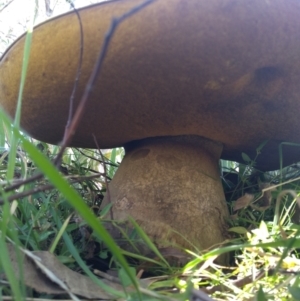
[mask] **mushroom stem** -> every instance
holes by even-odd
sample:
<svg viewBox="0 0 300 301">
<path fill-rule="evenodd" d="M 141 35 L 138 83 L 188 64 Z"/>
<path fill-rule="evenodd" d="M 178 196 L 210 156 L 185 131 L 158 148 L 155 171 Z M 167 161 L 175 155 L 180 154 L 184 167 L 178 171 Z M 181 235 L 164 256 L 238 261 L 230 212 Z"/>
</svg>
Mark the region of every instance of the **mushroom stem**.
<svg viewBox="0 0 300 301">
<path fill-rule="evenodd" d="M 226 219 L 228 212 L 219 173 L 219 166 L 218 161 L 222 151 L 222 144 L 197 136 L 178 136 L 174 137 L 168 137 L 150 138 L 129 143 L 125 146 L 126 154 L 109 187 L 114 220 L 125 221 L 129 216 L 133 217 L 143 229 L 154 241 L 159 247 L 176 246 L 193 250 L 202 250 L 208 248 L 225 240 L 226 228 Z M 104 204 L 108 204 L 108 198 L 104 197 Z"/>
</svg>

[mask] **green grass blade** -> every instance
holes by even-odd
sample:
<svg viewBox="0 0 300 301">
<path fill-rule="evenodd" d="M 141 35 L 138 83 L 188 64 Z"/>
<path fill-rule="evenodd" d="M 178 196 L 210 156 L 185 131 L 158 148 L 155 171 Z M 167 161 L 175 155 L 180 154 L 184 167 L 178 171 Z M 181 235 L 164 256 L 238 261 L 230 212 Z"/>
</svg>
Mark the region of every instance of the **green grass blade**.
<svg viewBox="0 0 300 301">
<path fill-rule="evenodd" d="M 97 284 L 108 293 L 118 297 L 121 298 L 125 298 L 125 294 L 121 292 L 114 290 L 103 282 L 92 273 L 85 263 L 81 258 L 70 237 L 67 233 L 66 230 L 63 234 L 63 238 L 69 251 L 74 258 L 78 264 L 89 277 Z M 51 211 L 54 218 L 58 227 L 62 229 L 62 224 L 55 211 L 51 207 Z"/>
<path fill-rule="evenodd" d="M 32 28 L 31 31 L 28 31 L 26 37 L 24 48 L 23 63 L 22 68 L 20 85 L 18 98 L 17 105 L 13 127 L 19 129 L 20 125 L 21 113 L 22 101 L 22 97 L 25 84 L 27 69 L 28 67 L 30 50 L 32 38 Z M 13 178 L 15 166 L 15 161 L 17 149 L 18 141 L 18 139 L 13 134 L 12 138 L 10 150 L 10 154 L 7 172 L 7 179 L 10 180 Z"/>
<path fill-rule="evenodd" d="M 24 149 L 29 155 L 35 164 L 45 175 L 48 179 L 64 196 L 69 202 L 80 214 L 92 228 L 110 250 L 123 269 L 124 269 L 130 278 L 136 289 L 138 292 L 138 285 L 137 280 L 133 276 L 125 259 L 119 250 L 119 248 L 101 223 L 94 215 L 78 193 L 74 188 L 70 186 L 66 179 L 61 175 L 55 166 L 51 163 L 47 157 L 43 154 L 20 133 L 18 129 L 13 128 L 13 133 L 21 142 Z M 1 110 L 0 112 L 0 116 L 5 124 L 9 125 L 11 121 L 9 117 Z"/>
<path fill-rule="evenodd" d="M 129 220 L 132 224 L 140 236 L 151 250 L 155 253 L 157 257 L 161 259 L 170 270 L 171 268 L 169 264 L 161 254 L 157 248 L 146 234 L 141 228 L 135 221 L 135 220 L 129 217 Z"/>
<path fill-rule="evenodd" d="M 50 253 L 54 253 L 55 250 L 64 232 L 65 232 L 70 220 L 71 216 L 71 214 L 64 222 L 60 228 L 60 229 L 53 242 L 49 250 Z"/>
</svg>

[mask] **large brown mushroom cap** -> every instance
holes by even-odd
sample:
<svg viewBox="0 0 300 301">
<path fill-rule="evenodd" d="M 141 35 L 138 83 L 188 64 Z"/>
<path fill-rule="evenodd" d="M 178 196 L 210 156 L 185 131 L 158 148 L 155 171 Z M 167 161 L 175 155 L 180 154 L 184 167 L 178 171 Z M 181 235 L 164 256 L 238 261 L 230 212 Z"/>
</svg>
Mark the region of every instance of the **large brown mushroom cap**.
<svg viewBox="0 0 300 301">
<path fill-rule="evenodd" d="M 261 169 L 276 169 L 279 162 L 278 149 L 280 142 L 285 141 L 299 143 L 300 81 L 300 2 L 296 0 L 248 1 L 222 0 L 157 0 L 138 13 L 126 20 L 118 29 L 109 48 L 102 71 L 94 88 L 83 119 L 72 142 L 72 146 L 95 147 L 92 134 L 95 134 L 101 148 L 111 148 L 148 137 L 190 135 L 201 136 L 224 144 L 222 158 L 240 161 L 242 151 L 254 157 L 258 146 L 269 138 L 268 143 L 256 161 Z M 52 143 L 57 143 L 61 141 L 67 120 L 69 100 L 73 88 L 79 58 L 80 40 L 78 20 L 74 13 L 69 13 L 37 27 L 34 32 L 29 65 L 23 99 L 22 126 L 35 138 Z M 113 16 L 120 16 L 142 0 L 120 0 L 90 6 L 79 11 L 82 20 L 84 33 L 84 54 L 81 76 L 75 102 L 79 102 L 100 50 L 104 37 Z M 23 36 L 7 50 L 0 63 L 0 102 L 10 114 L 14 114 L 19 87 L 24 40 Z M 296 147 L 290 147 L 283 153 L 285 165 L 300 160 L 300 150 Z"/>
</svg>

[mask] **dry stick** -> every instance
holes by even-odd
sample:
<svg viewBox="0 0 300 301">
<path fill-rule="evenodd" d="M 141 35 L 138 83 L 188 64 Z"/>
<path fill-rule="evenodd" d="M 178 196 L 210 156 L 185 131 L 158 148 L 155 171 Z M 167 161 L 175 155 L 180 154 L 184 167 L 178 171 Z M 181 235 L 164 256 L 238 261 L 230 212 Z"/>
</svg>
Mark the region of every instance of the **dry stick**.
<svg viewBox="0 0 300 301">
<path fill-rule="evenodd" d="M 109 188 L 107 178 L 107 171 L 106 164 L 104 160 L 104 157 L 102 153 L 100 148 L 99 147 L 97 140 L 94 134 L 93 135 L 94 140 L 96 147 L 97 145 L 98 150 L 103 162 L 104 172 L 104 176 L 106 188 L 106 192 L 108 200 L 108 203 L 111 204 L 111 201 Z M 110 208 L 110 216 L 111 220 L 113 220 L 113 216 L 112 205 Z"/>
<path fill-rule="evenodd" d="M 156 0 L 147 0 L 144 2 L 136 6 L 118 18 L 113 18 L 110 27 L 108 31 L 105 35 L 104 42 L 102 47 L 94 69 L 90 77 L 85 89 L 84 93 L 76 110 L 75 114 L 72 119 L 70 123 L 66 127 L 63 140 L 61 149 L 57 157 L 57 161 L 59 161 L 65 149 L 70 143 L 82 118 L 89 97 L 99 75 L 102 68 L 103 63 L 107 53 L 110 42 L 115 32 L 118 27 L 124 20 L 133 15 L 151 3 Z"/>
<path fill-rule="evenodd" d="M 103 45 L 102 47 L 94 69 L 87 84 L 82 98 L 71 121 L 70 119 L 71 115 L 69 113 L 69 119 L 65 131 L 61 149 L 57 157 L 57 162 L 59 162 L 62 155 L 65 149 L 70 143 L 82 118 L 89 97 L 93 87 L 101 71 L 103 63 L 107 53 L 110 42 L 118 26 L 126 19 L 139 11 L 154 1 L 155 0 L 146 0 L 146 1 L 138 5 L 124 14 L 118 18 L 114 18 L 112 21 L 109 29 L 105 36 Z M 106 174 L 106 166 L 104 162 L 105 178 L 106 186 L 108 197 L 109 204 L 110 202 L 111 204 L 109 191 Z M 104 161 L 103 155 L 97 143 L 95 136 L 93 134 L 95 143 L 99 151 L 103 161 Z M 112 208 L 110 208 L 110 216 L 113 220 L 113 215 Z"/>
<path fill-rule="evenodd" d="M 88 155 L 81 150 L 77 148 L 76 149 L 77 151 L 88 158 L 89 158 L 98 162 L 102 164 L 105 162 L 102 160 L 100 160 Z M 118 167 L 118 164 L 113 164 L 115 163 L 105 161 L 106 164 L 114 167 Z"/>
<path fill-rule="evenodd" d="M 45 0 L 45 6 L 46 14 L 49 18 L 52 14 L 53 12 L 53 9 L 51 9 L 50 4 L 50 0 Z"/>
<path fill-rule="evenodd" d="M 16 189 L 26 184 L 33 182 L 33 181 L 41 179 L 43 176 L 42 172 L 37 174 L 31 177 L 24 180 L 19 181 L 16 183 L 4 189 L 5 192 L 8 192 Z"/>
<path fill-rule="evenodd" d="M 50 184 L 45 184 L 47 185 L 42 185 L 32 189 L 26 191 L 20 192 L 22 193 L 17 193 L 6 198 L 8 199 L 5 199 L 9 202 L 13 201 L 14 200 L 20 199 L 22 198 L 33 194 L 39 192 L 52 189 L 54 188 L 54 185 Z M 91 175 L 82 177 L 78 177 L 70 181 L 70 184 L 78 183 L 82 182 L 86 180 L 97 178 L 102 175 L 104 175 L 102 173 L 98 173 L 98 174 Z M 2 205 L 4 204 L 4 200 L 0 199 L 0 205 Z"/>
<path fill-rule="evenodd" d="M 69 143 L 68 141 L 64 142 L 66 140 L 66 136 L 68 136 L 70 126 L 71 126 L 73 121 L 74 101 L 75 95 L 80 77 L 81 73 L 83 59 L 84 43 L 84 35 L 82 23 L 80 15 L 72 2 L 69 3 L 72 7 L 77 17 L 79 25 L 80 31 L 80 53 L 79 58 L 76 75 L 71 96 L 69 102 L 69 108 L 67 124 L 66 125 L 63 139 L 62 146 L 58 154 L 55 159 L 55 165 L 59 165 L 65 149 L 68 145 Z M 74 134 L 77 127 L 77 125 L 74 130 Z M 79 110 L 77 109 L 76 113 Z M 81 101 L 82 103 L 82 98 Z"/>
<path fill-rule="evenodd" d="M 33 182 L 33 181 L 41 179 L 44 175 L 42 173 L 38 173 L 33 176 L 29 178 L 22 180 L 15 181 L 14 184 L 13 184 L 8 187 L 4 188 L 4 192 L 8 192 L 17 189 L 22 186 L 29 183 Z M 97 161 L 99 161 L 92 157 L 86 156 Z M 116 166 L 118 165 L 111 164 L 110 165 L 118 167 Z M 99 173 L 99 175 L 104 175 L 101 173 Z M 82 153 L 81 150 L 80 152 Z M 1 182 L 0 184 L 1 186 Z"/>
<path fill-rule="evenodd" d="M 44 174 L 40 173 L 35 174 L 35 175 L 23 180 L 16 181 L 15 183 L 4 189 L 4 192 L 9 192 L 13 190 L 17 189 L 26 184 L 28 184 L 34 181 L 36 181 L 44 177 Z"/>
<path fill-rule="evenodd" d="M 12 0 L 8 2 L 0 9 L 0 13 L 11 4 L 14 0 Z"/>
<path fill-rule="evenodd" d="M 74 101 L 75 95 L 80 77 L 81 75 L 82 64 L 83 58 L 83 53 L 84 47 L 83 49 L 84 41 L 84 35 L 82 23 L 80 16 L 77 10 L 72 2 L 70 2 L 70 4 L 74 10 L 76 15 L 78 19 L 80 30 L 80 52 L 77 70 L 72 92 L 70 99 L 69 106 L 68 121 L 67 121 L 65 133 L 67 132 L 67 130 L 72 122 L 73 113 L 74 109 Z"/>
<path fill-rule="evenodd" d="M 115 277 L 99 270 L 95 269 L 93 271 L 94 274 L 99 276 L 109 281 L 116 283 L 121 284 L 120 278 L 119 277 Z"/>
<path fill-rule="evenodd" d="M 44 175 L 41 173 L 37 173 L 37 174 L 31 177 L 24 180 L 19 180 L 15 182 L 11 185 L 10 186 L 5 188 L 4 191 L 4 192 L 8 192 L 19 188 L 20 187 L 24 185 L 40 179 L 43 178 Z M 98 174 L 104 176 L 104 174 L 100 173 Z M 112 166 L 114 166 L 113 164 Z"/>
<path fill-rule="evenodd" d="M 60 151 L 55 160 L 55 165 L 58 165 L 61 159 L 65 149 L 69 144 L 74 135 L 77 128 L 84 112 L 85 107 L 90 94 L 98 76 L 100 72 L 111 40 L 117 28 L 121 23 L 122 21 L 136 13 L 151 3 L 156 0 L 147 0 L 139 5 L 138 5 L 120 17 L 112 20 L 111 25 L 108 31 L 105 36 L 104 42 L 102 47 L 94 69 L 86 87 L 83 97 L 81 99 L 74 116 L 71 121 L 67 123 L 62 144 Z M 20 187 L 25 184 L 33 182 L 35 180 L 43 178 L 43 174 L 38 174 L 34 176 L 23 181 L 23 183 L 19 183 L 6 188 L 6 192 Z M 71 95 L 70 103 L 72 107 L 70 108 L 69 112 L 69 116 L 73 109 L 72 98 Z M 81 62 L 79 58 L 79 65 L 78 70 L 81 70 Z M 75 11 L 80 20 L 80 16 L 76 10 Z M 75 94 L 76 88 L 73 88 L 74 96 Z M 81 41 L 83 40 L 83 32 L 82 34 Z M 79 77 L 76 77 L 77 83 Z"/>
<path fill-rule="evenodd" d="M 46 185 L 41 186 L 19 193 L 17 193 L 6 198 L 7 203 L 8 202 L 11 202 L 15 200 L 20 199 L 22 198 L 33 194 L 39 192 L 52 189 L 54 188 L 54 186 L 50 184 L 48 184 Z M 0 205 L 2 205 L 5 203 L 3 199 L 0 199 Z"/>
</svg>

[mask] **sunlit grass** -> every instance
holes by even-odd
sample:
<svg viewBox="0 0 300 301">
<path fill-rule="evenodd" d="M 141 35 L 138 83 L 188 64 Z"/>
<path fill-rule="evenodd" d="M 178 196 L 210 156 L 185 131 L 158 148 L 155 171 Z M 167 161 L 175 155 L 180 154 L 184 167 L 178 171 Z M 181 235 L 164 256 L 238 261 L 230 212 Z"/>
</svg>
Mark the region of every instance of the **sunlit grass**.
<svg viewBox="0 0 300 301">
<path fill-rule="evenodd" d="M 15 300 L 23 300 L 27 297 L 42 296 L 25 289 L 23 275 L 15 275 L 6 244 L 12 240 L 16 245 L 16 251 L 19 246 L 32 251 L 48 250 L 70 267 L 87 275 L 101 287 L 116 298 L 126 299 L 173 300 L 188 300 L 193 288 L 201 290 L 216 300 L 300 300 L 300 263 L 298 253 L 300 246 L 298 208 L 299 180 L 292 181 L 300 175 L 299 168 L 287 168 L 273 173 L 261 174 L 255 178 L 255 157 L 252 161 L 246 154 L 242 154 L 247 166 L 225 161 L 221 162 L 220 167 L 225 191 L 231 216 L 228 222 L 229 237 L 226 245 L 198 253 L 187 252 L 192 259 L 183 266 L 172 266 L 134 220 L 130 220 L 139 240 L 143 241 L 154 254 L 154 258 L 148 258 L 138 252 L 131 252 L 120 249 L 116 241 L 111 238 L 103 224 L 103 218 L 110 208 L 99 209 L 106 189 L 105 172 L 109 181 L 113 177 L 125 153 L 121 148 L 107 151 L 102 157 L 98 150 L 66 149 L 59 167 L 53 165 L 52 161 L 59 151 L 59 147 L 33 141 L 19 130 L 20 121 L 22 93 L 26 78 L 26 67 L 30 45 L 30 35 L 26 43 L 17 117 L 15 121 L 10 120 L 4 112 L 0 112 L 1 123 L 0 130 L 0 189 L 2 203 L 0 209 L 0 272 L 5 274 L 7 282 L 0 283 L 0 296 L 13 296 Z M 101 244 L 101 249 L 95 256 L 104 258 L 112 271 L 116 272 L 117 277 L 124 288 L 133 284 L 135 291 L 128 293 L 125 289 L 120 291 L 110 287 L 93 273 L 83 257 L 86 250 L 86 244 L 91 241 Z M 45 176 L 8 192 L 5 188 L 41 172 Z M 214 263 L 214 259 L 225 253 L 230 253 L 230 265 L 223 267 Z M 247 192 L 253 196 L 250 203 L 236 211 L 234 206 Z M 86 177 L 83 181 L 71 182 L 75 176 Z M 89 241 L 85 241 L 83 231 L 88 231 L 90 235 Z M 261 188 L 259 184 L 264 183 L 262 179 L 267 180 L 268 188 Z M 125 235 L 134 249 L 134 238 Z M 30 195 L 22 196 L 23 191 L 32 191 Z M 22 271 L 22 259 L 17 263 Z M 87 178 L 98 173 L 98 178 Z M 15 202 L 10 198 L 18 194 Z M 48 189 L 38 190 L 40 186 Z"/>
<path fill-rule="evenodd" d="M 141 262 L 145 273 L 149 268 L 155 279 L 149 282 L 148 290 L 159 291 L 160 298 L 170 297 L 181 300 L 192 287 L 202 290 L 217 300 L 265 300 L 299 300 L 299 278 L 298 273 L 300 266 L 297 249 L 300 248 L 299 231 L 300 227 L 292 221 L 297 200 L 297 182 L 279 186 L 273 191 L 270 206 L 261 212 L 250 206 L 241 209 L 233 213 L 229 228 L 231 235 L 226 246 L 198 254 L 190 253 L 193 259 L 182 267 L 171 267 L 164 260 L 149 239 L 138 226 L 132 221 L 140 237 L 157 255 L 155 260 L 140 255 L 120 250 L 104 231 L 99 220 L 86 205 L 93 206 L 89 197 L 95 193 L 99 196 L 105 189 L 105 181 L 97 179 L 88 180 L 88 182 L 75 184 L 71 187 L 65 179 L 70 175 L 88 175 L 99 171 L 99 163 L 102 159 L 97 151 L 69 149 L 61 163 L 68 175 L 60 173 L 49 160 L 58 149 L 45 145 L 43 149 L 39 143 L 31 141 L 16 129 L 11 129 L 20 141 L 20 156 L 16 155 L 15 170 L 21 179 L 31 176 L 41 170 L 47 178 L 24 186 L 20 192 L 49 182 L 53 184 L 54 189 L 38 192 L 13 203 L 4 202 L 1 212 L 1 237 L 2 241 L 0 255 L 1 267 L 7 276 L 10 286 L 3 286 L 3 295 L 13 294 L 17 300 L 22 300 L 25 289 L 19 289 L 19 281 L 9 267 L 9 256 L 3 247 L 7 237 L 15 240 L 20 245 L 30 250 L 49 250 L 61 258 L 65 263 L 80 266 L 85 273 L 98 282 L 81 257 L 82 245 L 74 242 L 73 234 L 82 227 L 90 225 L 97 241 L 104 242 L 121 266 L 119 274 L 120 282 L 126 284 L 135 280 L 139 287 L 137 276 Z M 226 252 L 230 252 L 231 258 L 230 266 L 222 267 L 215 264 L 213 259 Z M 122 292 L 104 287 L 117 297 L 125 298 Z M 79 223 L 69 223 L 75 215 L 84 217 Z M 241 194 L 241 190 L 234 190 L 234 195 L 229 198 L 236 201 Z M 8 128 L 10 121 L 2 112 L 1 117 Z M 254 200 L 261 198 L 262 192 L 257 188 Z M 0 166 L 5 170 L 9 162 L 3 159 Z M 123 256 L 134 259 L 130 265 L 123 260 Z M 7 182 L 3 171 L 2 178 L 2 191 Z M 18 191 L 3 194 L 3 200 Z M 94 197 L 94 205 L 97 207 L 101 201 Z M 118 161 L 109 166 L 115 171 Z M 117 157 L 108 153 L 107 157 L 116 159 Z M 120 152 L 120 150 L 114 150 L 111 154 Z M 105 215 L 96 210 L 101 217 Z M 242 192 L 248 187 L 243 186 Z M 12 181 L 18 181 L 17 177 Z"/>
</svg>

